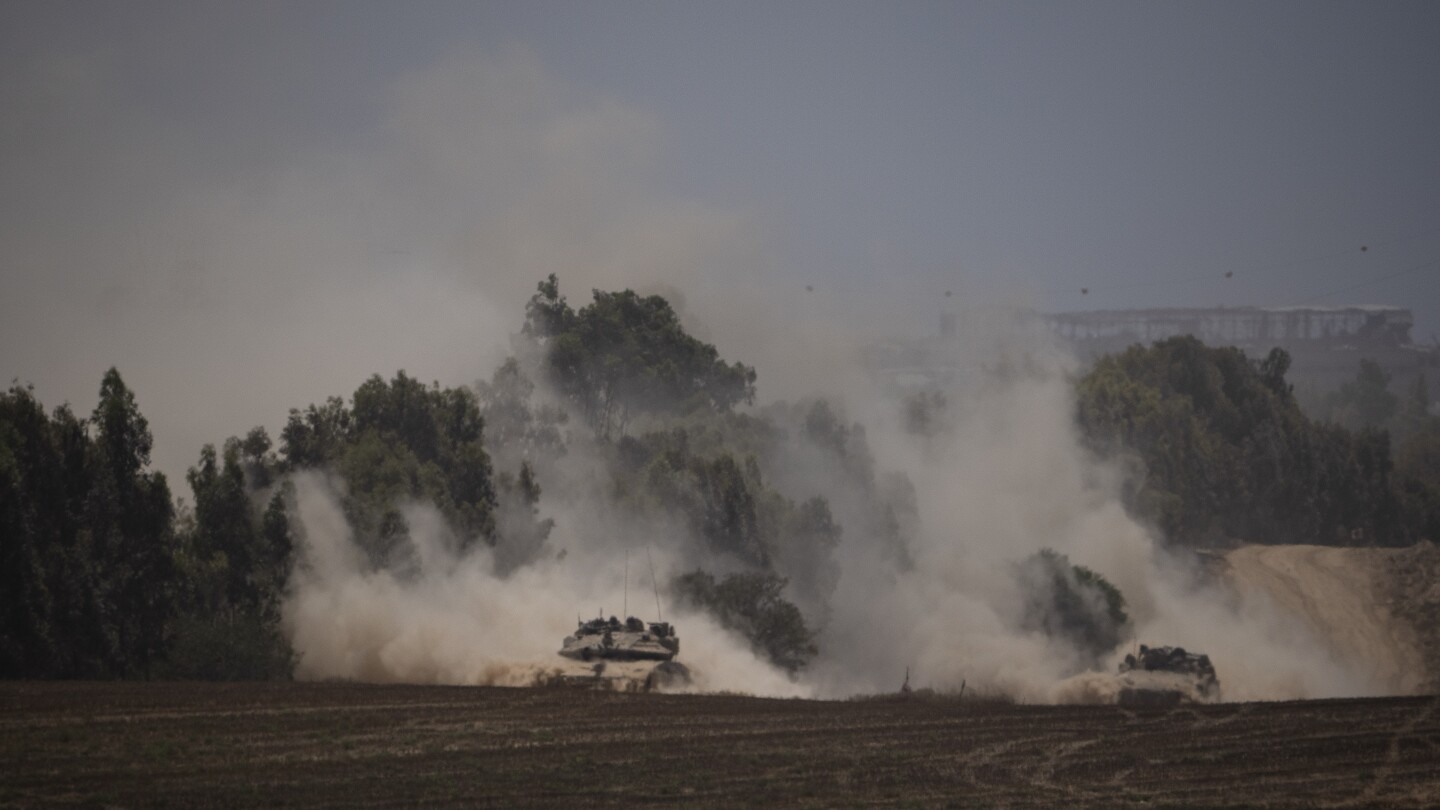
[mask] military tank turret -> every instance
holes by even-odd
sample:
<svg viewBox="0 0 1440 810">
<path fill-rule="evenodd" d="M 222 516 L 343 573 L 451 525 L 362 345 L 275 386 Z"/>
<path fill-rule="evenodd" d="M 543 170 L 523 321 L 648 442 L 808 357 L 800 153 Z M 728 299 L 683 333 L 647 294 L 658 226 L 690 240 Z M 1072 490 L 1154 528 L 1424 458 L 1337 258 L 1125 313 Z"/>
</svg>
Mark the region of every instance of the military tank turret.
<svg viewBox="0 0 1440 810">
<path fill-rule="evenodd" d="M 1140 644 L 1137 655 L 1127 655 L 1119 667 L 1120 690 L 1117 698 L 1119 705 L 1134 708 L 1168 708 L 1184 702 L 1199 703 L 1217 702 L 1220 698 L 1220 687 L 1213 665 L 1207 655 L 1191 653 L 1180 647 L 1150 647 Z"/>
<path fill-rule="evenodd" d="M 613 688 L 655 690 L 684 685 L 691 681 L 688 667 L 674 659 L 679 651 L 679 638 L 672 626 L 664 621 L 647 623 L 635 617 L 629 617 L 623 622 L 612 615 L 608 620 L 602 617 L 580 622 L 574 634 L 566 637 L 559 652 L 561 656 L 590 665 L 585 670 L 565 672 L 561 677 L 566 684 L 608 686 Z"/>
</svg>

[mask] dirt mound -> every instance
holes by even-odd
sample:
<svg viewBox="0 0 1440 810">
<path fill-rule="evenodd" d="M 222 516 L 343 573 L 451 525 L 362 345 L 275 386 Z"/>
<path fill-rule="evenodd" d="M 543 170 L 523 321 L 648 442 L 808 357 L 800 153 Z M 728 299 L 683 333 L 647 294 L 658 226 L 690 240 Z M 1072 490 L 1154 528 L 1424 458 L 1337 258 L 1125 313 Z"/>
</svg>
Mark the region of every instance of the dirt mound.
<svg viewBox="0 0 1440 810">
<path fill-rule="evenodd" d="M 1414 546 L 1391 553 L 1386 560 L 1390 586 L 1390 596 L 1394 612 L 1407 620 L 1416 637 L 1422 659 L 1428 676 L 1424 684 L 1425 692 L 1440 693 L 1440 551 L 1432 542 L 1426 541 Z"/>
<path fill-rule="evenodd" d="M 1283 546 L 1247 546 L 1226 553 L 1224 578 L 1240 592 L 1263 593 L 1278 607 L 1302 617 L 1329 644 L 1335 654 L 1362 667 L 1376 684 L 1391 694 L 1418 694 L 1433 687 L 1436 658 L 1423 652 L 1435 644 L 1422 643 L 1422 633 L 1417 633 L 1419 610 L 1414 606 L 1427 597 L 1413 557 L 1424 556 L 1422 551 L 1412 550 L 1287 545 Z M 1440 591 L 1431 602 L 1430 627 L 1440 609 Z M 1437 568 L 1440 564 L 1432 546 L 1427 560 Z M 1435 583 L 1433 572 L 1427 583 Z"/>
</svg>

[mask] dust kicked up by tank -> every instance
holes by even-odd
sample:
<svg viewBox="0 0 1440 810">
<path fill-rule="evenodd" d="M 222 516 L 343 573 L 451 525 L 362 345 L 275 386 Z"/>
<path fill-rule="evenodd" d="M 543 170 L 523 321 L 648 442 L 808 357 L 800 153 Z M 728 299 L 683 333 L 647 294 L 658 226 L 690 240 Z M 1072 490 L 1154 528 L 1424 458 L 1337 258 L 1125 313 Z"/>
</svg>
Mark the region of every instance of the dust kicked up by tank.
<svg viewBox="0 0 1440 810">
<path fill-rule="evenodd" d="M 574 305 L 554 275 L 536 285 L 512 344 L 515 353 L 473 389 L 425 386 L 404 375 L 369 380 L 349 400 L 293 412 L 285 433 L 288 449 L 321 445 L 317 462 L 333 472 L 291 471 L 278 456 L 260 459 L 297 508 L 300 553 L 281 608 L 302 677 L 445 683 L 569 684 L 832 697 L 897 690 L 904 679 L 941 691 L 968 688 L 1030 702 L 1197 701 L 1229 700 L 1315 697 L 1389 692 L 1398 681 L 1347 655 L 1345 632 L 1278 603 L 1272 590 L 1244 587 L 1243 562 L 1202 538 L 1171 540 L 1136 516 L 1134 471 L 1100 454 L 1078 426 L 1074 361 L 1035 332 L 975 323 L 962 343 L 975 349 L 953 386 L 920 397 L 895 398 L 857 372 L 836 395 L 760 402 L 761 373 L 693 336 L 664 296 L 601 291 Z M 485 514 L 458 509 L 453 493 L 482 470 L 494 488 Z M 386 471 L 431 476 L 436 496 L 401 495 L 376 485 Z M 1228 355 L 1177 343 L 1206 362 L 1228 362 Z M 1243 365 L 1257 391 L 1267 385 L 1258 366 Z M 1138 648 L 1138 639 L 1161 639 L 1174 647 Z M 655 614 L 636 617 L 634 607 L 649 602 Z M 687 628 L 683 657 L 675 627 Z"/>
<path fill-rule="evenodd" d="M 1440 196 L 1434 10 L 1424 5 L 1209 9 L 1181 3 L 1128 9 L 986 5 L 679 4 L 655 7 L 503 3 L 403 6 L 140 3 L 117 6 L 11 0 L 0 12 L 0 379 L 0 649 L 0 676 L 20 678 L 286 679 L 523 686 L 579 680 L 687 691 L 823 697 L 928 689 L 1033 702 L 1115 702 L 1139 670 L 1119 671 L 1141 643 L 1206 655 L 1226 701 L 1408 693 L 1433 689 L 1440 658 L 1429 579 L 1440 522 L 1435 401 Z"/>
</svg>

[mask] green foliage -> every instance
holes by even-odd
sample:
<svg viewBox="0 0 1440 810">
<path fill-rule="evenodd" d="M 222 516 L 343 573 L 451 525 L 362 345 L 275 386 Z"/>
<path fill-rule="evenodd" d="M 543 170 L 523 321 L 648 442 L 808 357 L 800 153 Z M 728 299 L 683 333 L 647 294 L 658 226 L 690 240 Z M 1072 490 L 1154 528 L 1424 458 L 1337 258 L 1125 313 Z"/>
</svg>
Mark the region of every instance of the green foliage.
<svg viewBox="0 0 1440 810">
<path fill-rule="evenodd" d="M 569 305 L 553 275 L 540 283 L 526 310 L 525 340 L 516 346 L 522 357 L 534 358 L 570 408 L 592 428 L 611 477 L 610 496 L 638 516 L 676 518 L 713 553 L 723 555 L 758 572 L 788 577 L 806 607 L 821 610 L 839 575 L 833 556 L 845 522 L 907 562 L 903 537 L 913 509 L 913 490 L 903 478 L 878 480 L 862 428 L 847 423 L 825 399 L 771 408 L 759 415 L 734 413 L 734 406 L 753 400 L 755 373 L 747 365 L 721 361 L 715 348 L 688 335 L 668 302 L 657 296 L 594 291 L 591 303 L 577 311 Z M 528 443 L 532 422 L 525 406 L 533 390 L 516 363 L 507 363 L 489 384 L 479 386 L 488 412 L 505 429 L 497 433 L 496 453 L 508 456 L 510 443 Z M 831 510 L 835 503 L 843 503 L 843 517 Z M 632 423 L 647 430 L 630 436 Z M 543 452 L 533 456 L 545 471 Z"/>
<path fill-rule="evenodd" d="M 241 459 L 242 443 L 233 438 L 225 443 L 223 458 L 218 459 L 212 445 L 202 448 L 200 463 L 187 473 L 195 504 L 189 540 L 190 555 L 207 571 L 212 571 L 217 578 L 206 583 L 191 577 L 197 588 L 194 607 L 209 613 L 238 610 L 269 616 L 277 609 L 280 592 L 293 564 L 293 540 L 289 526 L 286 500 L 294 496 L 288 484 L 275 489 L 262 513 L 256 496 L 261 492 L 248 486 Z"/>
<path fill-rule="evenodd" d="M 561 429 L 569 417 L 558 407 L 533 404 L 535 385 L 524 373 L 516 359 L 511 356 L 497 369 L 488 383 L 482 381 L 476 385 L 487 436 L 486 445 L 497 458 L 497 466 L 511 467 L 523 461 L 552 461 L 565 453 L 565 447 Z"/>
<path fill-rule="evenodd" d="M 112 587 L 108 596 L 117 612 L 115 620 L 121 671 L 149 675 L 151 662 L 164 651 L 166 625 L 173 610 L 177 593 L 176 544 L 172 529 L 173 507 L 167 482 L 161 473 L 146 473 L 152 441 L 147 423 L 118 372 L 112 368 L 106 373 L 91 422 L 96 426 L 96 473 L 87 506 L 88 522 L 103 559 L 112 570 L 107 577 Z"/>
<path fill-rule="evenodd" d="M 768 494 L 752 457 L 741 463 L 729 452 L 721 452 L 710 457 L 692 451 L 687 430 L 678 429 L 673 431 L 651 433 L 637 439 L 625 438 L 619 447 L 620 454 L 636 472 L 636 488 L 649 507 L 668 510 L 683 517 L 695 535 L 705 541 L 712 550 L 733 555 L 742 561 L 761 568 L 768 568 L 777 539 L 776 526 L 762 522 L 761 504 Z"/>
<path fill-rule="evenodd" d="M 0 597 L 0 677 L 130 677 L 147 675 L 163 652 L 179 589 L 176 542 L 172 528 L 173 506 L 164 476 L 146 471 L 153 438 L 133 396 L 116 370 L 110 369 L 103 378 L 98 405 L 89 420 L 80 420 L 63 405 L 48 417 L 30 389 L 16 385 L 0 397 Z"/>
<path fill-rule="evenodd" d="M 763 456 L 770 467 L 790 471 L 809 487 L 817 488 L 838 511 L 838 520 L 857 535 L 870 539 L 902 570 L 912 565 L 907 542 L 917 518 L 913 485 L 903 473 L 878 474 L 863 425 L 847 422 L 826 399 L 818 399 L 791 404 L 777 403 L 763 413 L 792 439 L 773 447 Z"/>
<path fill-rule="evenodd" d="M 786 548 L 820 549 L 828 553 L 838 546 L 843 530 L 833 517 L 828 501 L 824 497 L 816 496 L 796 506 L 791 506 L 787 500 L 780 518 L 781 533 L 790 540 L 781 546 L 781 554 Z M 804 557 L 813 564 L 817 555 L 808 554 Z"/>
<path fill-rule="evenodd" d="M 632 508 L 641 511 L 664 510 L 681 517 L 695 536 L 703 540 L 711 551 L 728 555 L 759 570 L 783 569 L 815 576 L 834 566 L 830 558 L 841 532 L 824 497 L 814 496 L 798 504 L 769 487 L 753 454 L 739 458 L 723 441 L 701 428 L 697 439 L 685 428 L 623 438 L 617 447 L 614 470 Z M 755 426 L 744 419 L 740 424 L 746 428 Z"/>
<path fill-rule="evenodd" d="M 482 443 L 484 423 L 475 394 L 466 388 L 441 388 L 438 383 L 427 386 L 399 371 L 389 382 L 374 374 L 355 391 L 350 408 L 333 396 L 322 406 L 311 405 L 304 411 L 292 410 L 282 436 L 280 457 L 283 470 L 317 467 L 338 471 L 348 487 L 343 506 L 358 539 L 377 567 L 392 563 L 408 530 L 398 509 L 410 499 L 432 503 L 456 530 L 464 547 L 479 540 L 494 542 L 496 497 L 490 459 Z"/>
<path fill-rule="evenodd" d="M 683 604 L 708 612 L 723 626 L 748 639 L 754 648 L 777 666 L 793 674 L 803 667 L 817 652 L 811 631 L 807 627 L 798 608 L 781 595 L 788 581 L 777 575 L 759 572 L 732 574 L 717 582 L 714 576 L 701 569 L 679 576 L 672 584 L 672 591 Z"/>
<path fill-rule="evenodd" d="M 495 565 L 496 573 L 503 577 L 515 569 L 540 557 L 555 523 L 551 518 L 540 519 L 538 505 L 542 490 L 528 462 L 522 462 L 518 476 L 512 477 L 507 474 L 499 476 L 498 540 L 496 544 Z"/>
<path fill-rule="evenodd" d="M 297 658 L 274 618 L 262 613 L 226 611 L 215 615 L 181 617 L 176 623 L 174 640 L 159 674 L 168 680 L 244 681 L 290 680 Z"/>
<path fill-rule="evenodd" d="M 1017 575 L 1026 597 L 1023 625 L 1027 629 L 1065 640 L 1084 656 L 1087 665 L 1093 665 L 1121 644 L 1129 634 L 1129 619 L 1125 609 L 1125 601 L 1119 590 L 1099 574 L 1085 567 L 1072 565 L 1066 556 L 1047 548 L 1028 558 L 1019 565 Z"/>
<path fill-rule="evenodd" d="M 1427 540 L 1440 543 L 1440 431 L 1432 429 L 1412 436 L 1400 446 L 1396 454 L 1394 471 L 1403 524 L 1411 540 Z"/>
<path fill-rule="evenodd" d="M 1375 429 L 1385 427 L 1396 414 L 1399 408 L 1399 400 L 1388 388 L 1391 378 L 1378 363 L 1370 359 L 1361 359 L 1355 379 L 1345 383 L 1330 399 L 1329 403 L 1332 420 L 1352 429 L 1370 428 Z"/>
<path fill-rule="evenodd" d="M 235 440 L 248 485 L 256 489 L 265 489 L 275 481 L 279 473 L 279 461 L 271 450 L 272 444 L 265 428 L 257 426 L 250 431 L 243 440 Z"/>
<path fill-rule="evenodd" d="M 543 345 L 547 368 L 556 387 L 580 412 L 599 438 L 607 438 L 616 432 L 623 436 L 632 417 L 647 413 L 679 414 L 702 408 L 721 413 L 740 403 L 754 401 L 755 370 L 740 363 L 729 364 L 720 359 L 716 348 L 687 334 L 669 303 L 661 296 L 641 296 L 630 290 L 619 292 L 593 291 L 592 303 L 574 312 L 560 293 L 554 274 L 542 281 L 528 305 L 524 333 Z"/>
<path fill-rule="evenodd" d="M 195 532 L 192 538 L 196 553 L 202 558 L 216 558 L 220 580 L 205 590 L 202 600 L 211 611 L 228 606 L 252 607 L 262 602 L 262 596 L 252 577 L 263 553 L 235 442 L 229 442 L 226 447 L 222 465 L 212 445 L 203 446 L 199 465 L 190 469 L 188 477 L 195 503 Z"/>
<path fill-rule="evenodd" d="M 1427 377 L 1421 372 L 1416 377 L 1400 401 L 1397 414 L 1393 422 L 1392 435 L 1398 440 L 1404 440 L 1417 435 L 1440 433 L 1440 417 L 1430 414 L 1429 410 L 1432 403 Z"/>
<path fill-rule="evenodd" d="M 267 504 L 262 491 L 247 483 L 247 470 L 271 481 L 273 460 L 264 460 L 269 444 L 262 429 L 255 429 L 243 441 L 232 437 L 218 456 L 212 445 L 203 446 L 199 463 L 187 472 L 195 503 L 194 512 L 183 521 L 180 533 L 184 546 L 185 615 L 177 623 L 163 672 L 166 678 L 228 680 L 289 679 L 295 656 L 279 629 L 282 592 L 293 565 L 294 541 L 289 524 L 288 505 L 294 494 L 288 483 L 273 488 Z"/>
<path fill-rule="evenodd" d="M 1208 348 L 1192 337 L 1177 337 L 1101 359 L 1077 384 L 1078 422 L 1090 446 L 1100 453 L 1130 453 L 1144 472 L 1139 485 L 1125 494 L 1130 508 L 1154 522 L 1172 542 L 1204 546 L 1235 537 L 1254 542 L 1399 542 L 1397 502 L 1391 487 L 1388 439 L 1385 434 L 1314 423 L 1303 415 L 1283 377 L 1289 358 L 1278 349 L 1256 364 L 1235 348 Z"/>
<path fill-rule="evenodd" d="M 351 432 L 351 413 L 341 398 L 331 397 L 321 406 L 311 404 L 304 412 L 294 409 L 290 411 L 287 423 L 281 434 L 281 455 L 287 468 L 292 469 L 323 467 L 339 456 Z"/>
<path fill-rule="evenodd" d="M 290 677 L 295 655 L 279 630 L 279 607 L 293 563 L 295 540 L 289 517 L 293 491 L 283 476 L 296 469 L 321 466 L 345 479 L 344 512 L 373 565 L 403 573 L 412 564 L 401 507 L 410 499 L 431 502 L 460 534 L 463 543 L 494 539 L 496 499 L 488 456 L 482 445 L 483 422 L 475 395 L 467 389 L 447 389 L 423 384 L 400 371 L 388 383 L 376 374 L 359 386 L 348 406 L 339 397 L 290 413 L 278 455 L 261 427 L 226 442 L 221 454 L 207 444 L 189 475 L 196 507 L 184 522 L 187 620 L 178 626 L 168 670 L 173 677 L 226 678 Z M 522 471 L 524 497 L 538 498 L 538 489 L 528 468 Z"/>
</svg>

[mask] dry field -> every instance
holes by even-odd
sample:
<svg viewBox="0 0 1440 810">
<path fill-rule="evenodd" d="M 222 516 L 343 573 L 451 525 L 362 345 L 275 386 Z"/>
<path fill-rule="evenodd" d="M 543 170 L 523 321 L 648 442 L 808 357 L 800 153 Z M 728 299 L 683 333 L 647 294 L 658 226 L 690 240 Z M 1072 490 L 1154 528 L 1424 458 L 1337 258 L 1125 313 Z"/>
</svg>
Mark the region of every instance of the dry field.
<svg viewBox="0 0 1440 810">
<path fill-rule="evenodd" d="M 643 804 L 833 806 L 839 805 L 964 806 L 1146 805 L 1207 806 L 1434 806 L 1440 803 L 1440 701 L 1434 697 L 1218 705 L 1143 715 L 1113 707 L 1039 707 L 918 697 L 829 702 L 706 696 L 621 694 L 578 690 L 381 686 L 346 684 L 130 684 L 0 683 L 0 806 L 277 806 L 355 805 L 628 806 Z"/>
</svg>

